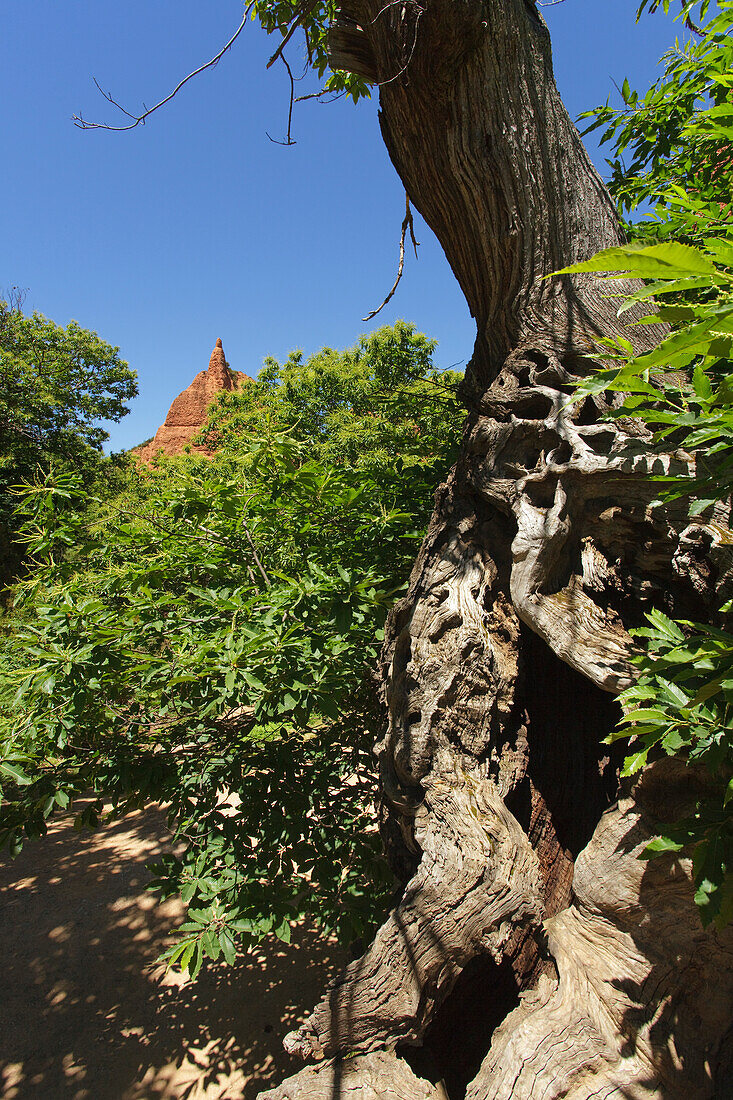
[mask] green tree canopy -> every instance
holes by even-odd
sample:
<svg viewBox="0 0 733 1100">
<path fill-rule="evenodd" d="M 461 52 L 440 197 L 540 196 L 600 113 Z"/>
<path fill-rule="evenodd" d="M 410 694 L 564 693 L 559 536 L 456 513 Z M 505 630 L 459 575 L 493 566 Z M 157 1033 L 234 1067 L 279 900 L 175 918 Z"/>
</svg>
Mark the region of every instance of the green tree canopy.
<svg viewBox="0 0 733 1100">
<path fill-rule="evenodd" d="M 669 333 L 655 349 L 636 357 L 628 340 L 602 342 L 604 366 L 581 384 L 577 394 L 616 393 L 620 398 L 606 418 L 640 419 L 652 432 L 651 445 L 661 454 L 675 454 L 677 471 L 657 476 L 659 503 L 686 498 L 690 517 L 689 537 L 711 546 L 717 570 L 726 575 L 730 540 L 730 501 L 733 488 L 733 163 L 733 136 L 733 4 L 725 0 L 687 46 L 669 51 L 664 77 L 642 98 L 624 85 L 625 108 L 617 113 L 606 106 L 595 111 L 596 125 L 611 122 L 603 137 L 613 144 L 613 189 L 627 212 L 650 200 L 656 203 L 654 220 L 633 227 L 636 243 L 605 251 L 569 271 L 607 273 L 610 293 L 614 278 L 626 274 L 644 279 L 642 289 L 619 305 L 620 314 L 638 300 L 649 303 L 647 322 L 667 324 Z M 611 739 L 631 737 L 623 774 L 632 776 L 663 754 L 679 757 L 707 776 L 692 816 L 664 827 L 647 848 L 647 857 L 692 849 L 697 901 L 704 923 L 728 924 L 733 918 L 733 638 L 730 628 L 731 592 L 726 592 L 721 606 L 710 622 L 672 621 L 658 608 L 647 614 L 648 624 L 634 632 L 643 648 L 636 660 L 639 681 L 621 695 L 625 716 Z M 633 161 L 625 168 L 621 156 L 630 147 Z M 686 18 L 698 5 L 682 4 Z M 703 19 L 709 4 L 703 3 L 698 18 Z"/>
<path fill-rule="evenodd" d="M 93 502 L 75 474 L 55 475 L 29 489 L 22 507 L 34 573 L 19 589 L 15 628 L 3 657 L 16 696 L 5 700 L 0 772 L 3 776 L 0 839 L 12 848 L 45 830 L 48 815 L 91 792 L 82 820 L 93 825 L 106 805 L 119 813 L 153 798 L 165 802 L 182 851 L 156 868 L 161 892 L 180 891 L 190 916 L 170 957 L 196 973 L 205 955 L 233 957 L 236 940 L 248 942 L 272 931 L 287 938 L 290 920 L 306 914 L 348 938 L 366 930 L 384 905 L 390 888 L 374 824 L 372 746 L 381 721 L 372 674 L 386 610 L 406 582 L 427 515 L 431 491 L 451 461 L 463 419 L 452 389 L 459 375 L 439 376 L 430 358 L 434 345 L 405 324 L 364 339 L 350 352 L 323 351 L 304 363 L 296 356 L 281 370 L 270 361 L 259 382 L 221 403 L 212 419 L 220 450 L 212 462 L 194 454 L 131 470 L 126 492 Z"/>
<path fill-rule="evenodd" d="M 634 237 L 673 238 L 701 244 L 706 235 L 728 233 L 733 229 L 733 208 L 730 187 L 733 158 L 733 46 L 731 38 L 733 11 L 729 0 L 722 0 L 715 15 L 701 29 L 690 18 L 704 18 L 710 4 L 682 3 L 680 13 L 692 35 L 686 42 L 678 42 L 665 54 L 663 75 L 643 94 L 632 89 L 627 78 L 620 89 L 625 104 L 617 110 L 608 103 L 580 116 L 594 119 L 584 132 L 603 128 L 601 143 L 611 143 L 609 188 L 624 214 L 651 205 L 657 215 L 631 227 Z M 660 1 L 641 5 L 656 10 Z M 670 0 L 663 0 L 664 11 L 669 11 Z"/>
<path fill-rule="evenodd" d="M 12 504 L 8 489 L 22 480 L 33 477 L 37 469 L 48 470 L 51 463 L 62 469 L 83 469 L 95 464 L 107 435 L 99 421 L 119 421 L 128 411 L 127 404 L 137 393 L 136 374 L 119 355 L 119 349 L 104 342 L 96 333 L 84 329 L 73 320 L 64 328 L 36 312 L 29 316 L 6 301 L 0 301 L 0 539 L 8 539 L 8 526 Z"/>
<path fill-rule="evenodd" d="M 361 338 L 354 347 L 343 351 L 324 348 L 305 360 L 301 352 L 293 352 L 284 364 L 268 358 L 256 382 L 230 394 L 222 395 L 201 438 L 215 447 L 219 462 L 241 455 L 265 424 L 272 431 L 287 431 L 290 438 L 302 444 L 311 458 L 330 465 L 365 471 L 379 487 L 383 502 L 407 507 L 428 518 L 432 491 L 454 462 L 463 414 L 455 395 L 462 376 L 453 370 L 440 371 L 431 360 L 437 343 L 416 332 L 413 325 L 400 321 Z"/>
</svg>

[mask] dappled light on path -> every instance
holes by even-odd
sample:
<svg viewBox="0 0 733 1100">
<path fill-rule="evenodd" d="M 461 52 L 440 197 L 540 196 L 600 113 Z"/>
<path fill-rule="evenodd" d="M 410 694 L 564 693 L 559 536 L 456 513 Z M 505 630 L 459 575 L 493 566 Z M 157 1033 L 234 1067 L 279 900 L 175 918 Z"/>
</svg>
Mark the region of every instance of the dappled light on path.
<svg viewBox="0 0 733 1100">
<path fill-rule="evenodd" d="M 0 863 L 0 949 L 2 953 L 0 1007 L 0 1095 L 6 1100 L 173 1100 L 253 1100 L 257 1093 L 300 1067 L 282 1051 L 282 1037 L 300 1023 L 345 955 L 334 944 L 321 941 L 311 929 L 294 929 L 292 945 L 269 941 L 231 967 L 209 964 L 193 984 L 155 964 L 171 929 L 183 919 L 183 906 L 175 899 L 158 906 L 145 888 L 149 877 L 144 864 L 166 848 L 168 837 L 162 813 L 146 809 L 93 834 L 76 832 L 68 820 L 56 825 L 45 840 L 28 844 L 19 859 Z"/>
</svg>

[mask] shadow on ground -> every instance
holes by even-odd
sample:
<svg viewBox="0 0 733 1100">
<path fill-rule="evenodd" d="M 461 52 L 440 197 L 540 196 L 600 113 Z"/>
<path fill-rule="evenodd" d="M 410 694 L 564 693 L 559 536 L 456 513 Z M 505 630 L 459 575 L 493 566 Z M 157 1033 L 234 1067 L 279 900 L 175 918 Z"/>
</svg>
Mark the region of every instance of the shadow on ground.
<svg viewBox="0 0 733 1100">
<path fill-rule="evenodd" d="M 282 1036 L 298 1024 L 322 993 L 324 984 L 345 959 L 342 951 L 305 928 L 295 929 L 291 946 L 270 942 L 232 967 L 211 964 L 190 986 L 155 964 L 171 928 L 183 918 L 182 907 L 176 900 L 157 906 L 146 890 L 145 862 L 164 850 L 169 840 L 162 813 L 148 809 L 93 834 L 76 832 L 69 821 L 59 822 L 46 839 L 29 844 L 18 859 L 0 864 L 0 1093 L 4 1100 L 208 1100 L 253 1100 L 257 1093 L 301 1067 L 281 1050 Z"/>
</svg>

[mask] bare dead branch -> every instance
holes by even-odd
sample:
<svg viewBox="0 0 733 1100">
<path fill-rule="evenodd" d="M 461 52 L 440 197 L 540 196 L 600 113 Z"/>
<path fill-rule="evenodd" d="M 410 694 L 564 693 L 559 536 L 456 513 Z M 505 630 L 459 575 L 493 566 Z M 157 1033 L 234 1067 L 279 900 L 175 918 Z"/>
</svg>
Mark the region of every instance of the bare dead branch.
<svg viewBox="0 0 733 1100">
<path fill-rule="evenodd" d="M 255 0 L 251 0 L 244 12 L 241 22 L 235 32 L 223 48 L 210 60 L 185 76 L 177 85 L 170 94 L 150 108 L 145 110 L 139 115 L 134 115 L 113 98 L 111 94 L 103 90 L 97 80 L 93 78 L 95 84 L 105 99 L 133 121 L 128 124 L 120 126 L 115 126 L 87 121 L 80 115 L 71 116 L 76 127 L 83 129 L 102 129 L 114 131 L 123 131 L 130 130 L 145 122 L 153 113 L 173 99 L 187 82 L 206 70 L 215 66 L 224 55 L 233 45 L 246 25 L 246 22 Z"/>
<path fill-rule="evenodd" d="M 295 98 L 294 103 L 304 102 L 308 100 L 319 99 L 326 96 L 331 96 L 327 103 L 334 102 L 346 96 L 348 92 L 344 90 L 343 91 L 335 92 L 328 88 L 324 88 L 317 92 L 306 94 Z"/>
<path fill-rule="evenodd" d="M 404 266 L 406 233 L 409 229 L 411 239 L 414 249 L 416 258 L 419 245 L 415 237 L 413 219 L 409 198 L 406 192 L 405 196 L 406 204 L 406 213 L 402 224 L 399 251 L 399 259 L 397 276 L 391 289 L 381 304 L 361 320 L 365 322 L 374 318 L 389 302 L 393 296 L 402 278 Z"/>
<path fill-rule="evenodd" d="M 6 289 L 0 288 L 0 300 L 4 301 L 6 314 L 22 313 L 24 304 L 28 293 L 28 289 L 14 285 Z"/>
<path fill-rule="evenodd" d="M 267 588 L 271 587 L 271 582 L 259 556 L 253 540 L 246 522 L 242 519 L 242 527 L 253 555 L 255 562 L 264 581 Z"/>
<path fill-rule="evenodd" d="M 287 71 L 290 83 L 290 92 L 288 118 L 287 132 L 286 141 L 281 141 L 275 139 L 266 131 L 266 136 L 274 143 L 285 146 L 290 146 L 297 143 L 291 139 L 291 133 L 293 106 L 295 101 L 294 92 L 294 78 L 289 64 L 284 54 L 280 54 L 280 59 L 283 63 Z"/>
</svg>

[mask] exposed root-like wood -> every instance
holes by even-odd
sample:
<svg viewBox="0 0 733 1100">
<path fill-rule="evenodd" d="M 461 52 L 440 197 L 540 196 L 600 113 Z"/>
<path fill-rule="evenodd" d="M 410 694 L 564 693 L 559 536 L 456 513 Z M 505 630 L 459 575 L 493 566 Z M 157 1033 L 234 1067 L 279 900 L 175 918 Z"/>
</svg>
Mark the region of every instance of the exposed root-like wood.
<svg viewBox="0 0 733 1100">
<path fill-rule="evenodd" d="M 384 652 L 383 679 L 388 715 L 387 735 L 377 748 L 396 782 L 413 791 L 430 772 L 451 771 L 462 758 L 470 768 L 507 734 L 515 703 L 519 621 L 508 597 L 511 540 L 514 529 L 496 509 L 482 509 L 474 494 L 461 494 L 454 477 L 438 492 L 435 513 L 412 574 L 407 595 L 391 613 Z M 516 778 L 507 774 L 503 790 L 505 794 Z"/>
<path fill-rule="evenodd" d="M 559 971 L 559 985 L 545 982 L 498 1028 L 480 1073 L 468 1089 L 467 1100 L 549 1100 L 624 1097 L 641 1100 L 651 1096 L 672 1100 L 708 1100 L 717 1094 L 719 1054 L 733 1014 L 733 928 L 720 934 L 702 929 L 690 888 L 690 861 L 673 855 L 646 863 L 638 856 L 655 831 L 660 795 L 668 812 L 688 803 L 694 778 L 675 761 L 660 761 L 636 788 L 637 799 L 626 799 L 604 815 L 593 838 L 576 863 L 574 882 L 576 904 L 546 922 L 549 946 Z"/>
<path fill-rule="evenodd" d="M 260 1094 L 259 1100 L 447 1100 L 443 1090 L 416 1076 L 405 1062 L 392 1054 L 378 1051 L 365 1056 L 323 1063 L 305 1069 L 282 1083 L 279 1087 Z"/>
<path fill-rule="evenodd" d="M 540 923 L 539 864 L 523 830 L 505 807 L 493 783 L 465 774 L 431 778 L 426 785 L 425 801 L 415 820 L 415 836 L 423 854 L 417 873 L 407 886 L 402 900 L 381 929 L 366 955 L 350 965 L 299 1031 L 286 1038 L 286 1050 L 306 1056 L 360 1051 L 419 1039 L 436 1006 L 448 994 L 467 960 L 484 951 L 498 958 L 513 928 Z"/>
<path fill-rule="evenodd" d="M 639 353 L 658 344 L 660 330 L 635 324 L 590 276 L 545 279 L 546 275 L 624 240 L 615 209 L 560 101 L 554 84 L 547 29 L 532 0 L 422 0 L 396 5 L 376 0 L 351 0 L 332 41 L 341 62 L 380 82 L 380 123 L 387 148 L 411 202 L 437 234 L 477 322 L 477 340 L 462 391 L 470 415 L 458 463 L 436 497 L 435 510 L 405 596 L 389 617 L 381 665 L 388 728 L 378 746 L 384 791 L 385 836 L 395 868 L 414 870 L 401 901 L 364 957 L 348 969 L 288 1046 L 301 1054 L 360 1053 L 418 1041 L 469 960 L 488 951 L 510 974 L 523 1001 L 493 1034 L 490 1051 L 469 1091 L 470 1100 L 586 1100 L 603 1097 L 709 1100 L 730 1050 L 733 979 L 731 937 L 703 931 L 692 900 L 689 864 L 683 859 L 648 864 L 638 858 L 641 847 L 690 786 L 690 777 L 655 768 L 631 797 L 604 814 L 615 764 L 602 742 L 613 724 L 613 695 L 633 680 L 631 631 L 653 606 L 679 618 L 708 618 L 733 592 L 733 537 L 726 511 L 690 522 L 683 502 L 652 509 L 656 487 L 648 475 L 691 465 L 691 455 L 652 455 L 648 430 L 636 422 L 599 422 L 609 407 L 603 394 L 570 408 L 573 386 L 597 361 L 597 337 L 627 337 Z M 381 1066 L 399 1096 L 404 1066 L 391 1053 Z M 307 1069 L 301 1096 L 321 1096 L 318 1072 Z M 544 918 L 550 959 L 543 956 L 538 924 Z M 537 683 L 558 712 L 549 720 Z M 552 676 L 567 694 L 552 694 Z M 619 280 L 618 295 L 635 288 Z"/>
</svg>

